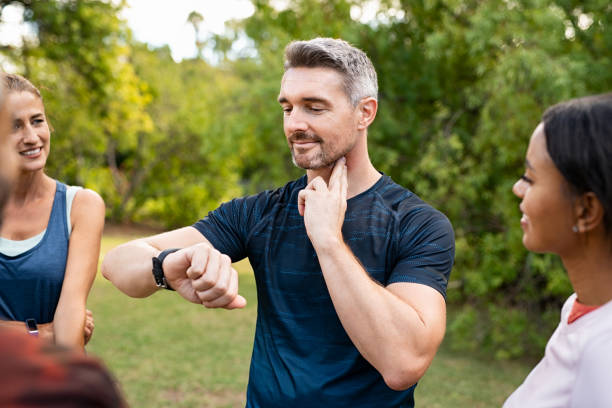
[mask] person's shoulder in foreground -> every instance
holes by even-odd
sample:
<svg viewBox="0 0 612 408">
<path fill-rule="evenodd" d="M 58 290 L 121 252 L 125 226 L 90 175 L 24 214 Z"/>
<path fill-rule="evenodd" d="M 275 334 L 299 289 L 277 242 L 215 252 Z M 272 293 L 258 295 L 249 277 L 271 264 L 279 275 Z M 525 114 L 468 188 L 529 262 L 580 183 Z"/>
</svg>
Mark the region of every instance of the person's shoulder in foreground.
<svg viewBox="0 0 612 408">
<path fill-rule="evenodd" d="M 127 406 L 114 379 L 100 361 L 69 349 L 44 342 L 37 338 L 13 329 L 0 329 L 0 391 L 0 407 L 26 407 L 61 408 L 99 407 L 118 408 Z"/>
</svg>

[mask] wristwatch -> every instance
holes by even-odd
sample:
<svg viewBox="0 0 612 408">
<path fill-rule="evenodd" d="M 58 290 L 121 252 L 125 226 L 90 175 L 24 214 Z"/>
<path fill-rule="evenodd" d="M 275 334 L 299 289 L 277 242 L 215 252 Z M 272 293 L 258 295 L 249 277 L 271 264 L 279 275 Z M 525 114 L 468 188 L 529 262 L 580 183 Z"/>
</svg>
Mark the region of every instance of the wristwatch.
<svg viewBox="0 0 612 408">
<path fill-rule="evenodd" d="M 37 325 L 36 320 L 32 318 L 29 318 L 25 320 L 25 322 L 26 328 L 29 334 L 33 336 L 38 337 L 39 332 L 38 329 Z"/>
<path fill-rule="evenodd" d="M 152 273 L 157 287 L 164 288 L 168 290 L 174 290 L 168 283 L 164 274 L 163 267 L 162 267 L 165 257 L 171 253 L 178 251 L 181 248 L 172 248 L 161 251 L 157 257 L 152 257 L 152 265 L 153 263 Z"/>
</svg>

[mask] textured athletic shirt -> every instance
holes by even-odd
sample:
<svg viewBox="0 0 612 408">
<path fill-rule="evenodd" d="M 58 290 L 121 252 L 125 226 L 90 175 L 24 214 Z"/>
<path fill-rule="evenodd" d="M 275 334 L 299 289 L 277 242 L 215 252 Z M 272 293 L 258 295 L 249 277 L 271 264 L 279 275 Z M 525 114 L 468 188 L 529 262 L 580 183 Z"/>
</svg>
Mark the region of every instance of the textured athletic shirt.
<svg viewBox="0 0 612 408">
<path fill-rule="evenodd" d="M 342 327 L 331 300 L 314 250 L 297 207 L 298 193 L 307 185 L 305 176 L 279 189 L 233 200 L 224 204 L 194 225 L 219 251 L 230 256 L 234 262 L 247 257 L 254 269 L 258 296 L 258 313 L 247 395 L 247 407 L 261 408 L 338 407 L 365 408 L 412 407 L 414 387 L 402 392 L 394 391 L 387 387 L 381 375 L 361 356 Z M 396 282 L 414 282 L 430 286 L 444 295 L 454 256 L 454 240 L 452 228 L 446 217 L 413 194 L 383 175 L 375 185 L 359 195 L 348 200 L 343 230 L 344 239 L 372 278 L 384 285 Z"/>
</svg>

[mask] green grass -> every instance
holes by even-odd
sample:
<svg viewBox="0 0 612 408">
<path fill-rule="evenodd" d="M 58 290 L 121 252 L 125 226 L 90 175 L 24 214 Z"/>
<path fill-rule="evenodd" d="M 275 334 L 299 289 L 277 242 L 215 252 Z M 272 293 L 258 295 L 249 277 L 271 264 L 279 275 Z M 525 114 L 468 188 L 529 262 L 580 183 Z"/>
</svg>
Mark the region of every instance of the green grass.
<svg viewBox="0 0 612 408">
<path fill-rule="evenodd" d="M 256 317 L 256 293 L 255 284 L 248 261 L 235 265 L 240 274 L 240 293 L 248 299 L 248 306 L 242 310 L 212 310 L 187 302 L 172 292 L 159 292 L 147 299 L 133 299 L 125 296 L 100 276 L 96 278 L 87 306 L 94 312 L 96 327 L 88 352 L 101 358 L 117 378 L 130 405 L 135 408 L 178 407 L 199 407 L 222 408 L 244 407 L 245 395 Z M 437 408 L 446 407 L 461 408 L 500 407 L 504 399 L 522 382 L 533 363 L 491 361 L 480 357 L 452 352 L 444 343 L 426 374 L 417 388 L 415 398 L 417 407 Z M 114 232 L 103 237 L 102 253 L 135 236 Z"/>
</svg>

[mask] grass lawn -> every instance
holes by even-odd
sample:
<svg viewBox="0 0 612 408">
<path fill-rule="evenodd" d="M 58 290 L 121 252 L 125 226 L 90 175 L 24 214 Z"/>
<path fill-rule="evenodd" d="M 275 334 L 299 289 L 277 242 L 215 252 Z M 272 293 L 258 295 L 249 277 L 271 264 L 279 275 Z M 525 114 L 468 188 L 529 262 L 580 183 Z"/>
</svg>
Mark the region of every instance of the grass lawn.
<svg viewBox="0 0 612 408">
<path fill-rule="evenodd" d="M 199 407 L 222 408 L 244 407 L 245 395 L 256 317 L 256 296 L 255 283 L 248 262 L 244 261 L 234 265 L 240 274 L 240 293 L 247 298 L 248 304 L 244 310 L 212 310 L 187 302 L 172 292 L 160 292 L 146 299 L 133 299 L 124 295 L 101 276 L 97 276 L 87 305 L 94 313 L 96 327 L 94 336 L 88 347 L 88 352 L 101 358 L 117 378 L 130 405 L 135 408 L 178 407 Z M 416 406 L 429 408 L 448 407 L 458 408 L 500 407 L 504 400 L 522 381 L 530 369 L 532 363 L 489 361 L 478 357 L 451 352 L 443 345 L 429 370 L 416 389 Z M 137 232 L 111 231 L 104 234 L 102 253 L 119 244 L 136 236 Z"/>
</svg>

